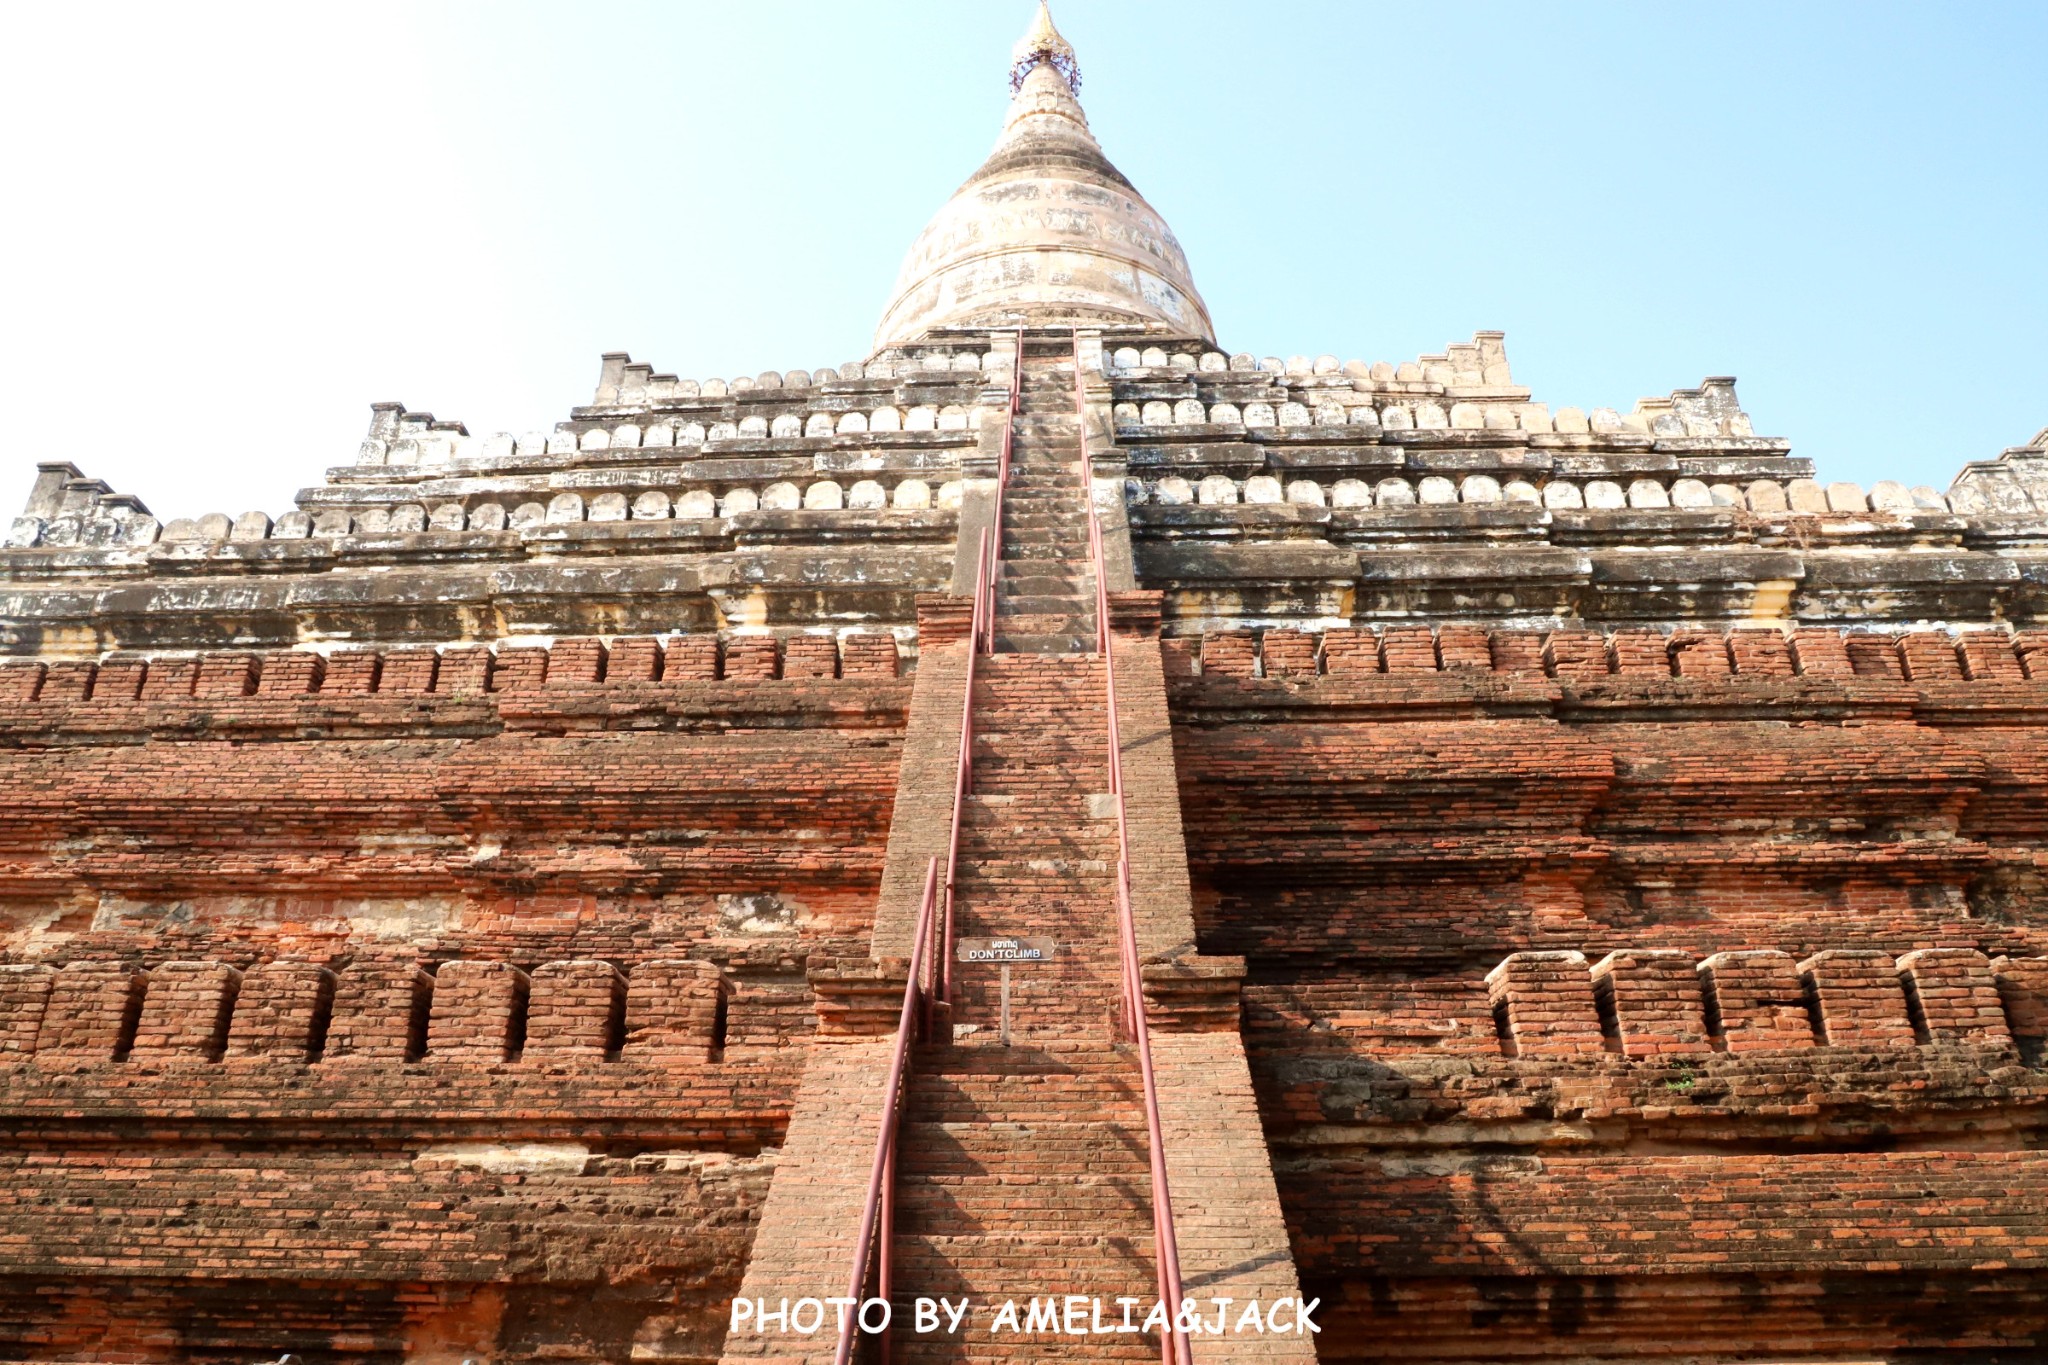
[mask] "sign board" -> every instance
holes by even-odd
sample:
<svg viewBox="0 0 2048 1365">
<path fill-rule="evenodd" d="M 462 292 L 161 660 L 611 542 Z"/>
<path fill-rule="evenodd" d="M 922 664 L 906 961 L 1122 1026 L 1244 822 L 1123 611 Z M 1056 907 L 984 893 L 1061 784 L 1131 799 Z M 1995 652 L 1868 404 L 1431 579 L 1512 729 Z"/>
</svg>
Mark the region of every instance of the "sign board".
<svg viewBox="0 0 2048 1365">
<path fill-rule="evenodd" d="M 1052 938 L 1034 937 L 1016 938 L 962 938 L 956 941 L 956 960 L 961 963 L 1002 964 L 1026 964 L 1047 961 L 1056 956 L 1057 944 Z"/>
</svg>

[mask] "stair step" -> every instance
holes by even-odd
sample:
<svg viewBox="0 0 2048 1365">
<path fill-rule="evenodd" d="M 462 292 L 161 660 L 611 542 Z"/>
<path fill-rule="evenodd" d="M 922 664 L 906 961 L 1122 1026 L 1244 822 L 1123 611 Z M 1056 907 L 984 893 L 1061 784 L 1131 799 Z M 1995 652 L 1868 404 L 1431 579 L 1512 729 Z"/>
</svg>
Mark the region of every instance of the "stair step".
<svg viewBox="0 0 2048 1365">
<path fill-rule="evenodd" d="M 1001 575 L 994 580 L 998 583 L 1020 579 L 1039 579 L 1063 585 L 1085 582 L 1094 594 L 1094 563 L 1085 557 L 1075 557 L 1071 563 L 1059 563 L 1042 559 L 1007 559 L 1001 562 Z M 1006 541 L 1017 533 L 1011 532 Z"/>
<path fill-rule="evenodd" d="M 1053 610 L 1033 612 L 1009 610 L 1000 613 L 998 619 L 999 628 L 1015 631 L 1046 633 L 1074 632 L 1093 636 L 1093 612 L 1077 612 L 1061 606 Z"/>
<path fill-rule="evenodd" d="M 929 1186 L 953 1187 L 964 1194 L 992 1190 L 1004 1198 L 1016 1198 L 1015 1190 L 1056 1197 L 1055 1189 L 1094 1188 L 1113 1178 L 1149 1171 L 1145 1151 L 1145 1124 L 1141 1113 L 1131 1112 L 1123 1124 L 1047 1121 L 1015 1122 L 999 1120 L 907 1124 L 898 1169 Z"/>
<path fill-rule="evenodd" d="M 1075 636 L 1029 635 L 1010 634 L 999 631 L 994 639 L 998 653 L 1047 655 L 1056 656 L 1086 654 L 1092 651 L 1092 640 Z"/>
<path fill-rule="evenodd" d="M 1063 655 L 1093 655 L 1096 650 L 1096 632 L 1093 621 L 1081 616 L 1030 616 L 1007 613 L 995 619 L 995 639 L 1046 639 L 1071 643 L 1071 649 L 1063 649 Z"/>
<path fill-rule="evenodd" d="M 1008 679 L 1009 685 L 986 686 L 978 677 L 975 690 L 976 736 L 1056 731 L 1049 738 L 1078 746 L 1100 731 L 1106 700 L 1099 679 L 1084 679 L 1079 686 L 1055 688 L 1023 686 Z"/>
<path fill-rule="evenodd" d="M 1037 635 L 1021 635 L 999 632 L 995 638 L 995 648 L 1000 653 L 1058 656 L 1086 654 L 1092 650 L 1092 640 L 1073 636 Z"/>
<path fill-rule="evenodd" d="M 1065 561 L 1002 561 L 1002 571 L 997 580 L 999 584 L 1029 581 L 1052 585 L 1064 590 L 1084 587 L 1089 595 L 1093 596 L 1092 563 L 1084 554 Z"/>
<path fill-rule="evenodd" d="M 1031 840 L 1034 854 L 1092 860 L 1115 857 L 1114 819 L 1093 820 L 1088 813 L 1083 796 L 1075 795 L 1072 808 L 1064 810 L 1049 809 L 1044 802 L 1024 810 L 1014 810 L 1007 804 L 981 807 L 963 814 L 963 840 L 971 835 L 977 846 L 994 844 L 998 838 L 1013 841 Z M 1003 773 L 986 773 L 978 761 L 976 775 L 977 788 L 988 778 L 988 788 L 979 793 L 981 800 L 1010 794 L 1001 790 Z M 1044 785 L 1044 769 L 1037 769 L 1019 786 L 1032 787 Z M 1097 784 L 1084 780 L 1073 783 L 1075 789 Z M 1098 781 L 1107 774 L 1094 774 Z"/>
<path fill-rule="evenodd" d="M 898 1183 L 897 1235 L 929 1238 L 985 1235 L 996 1232 L 1046 1236 L 1100 1234 L 1102 1229 L 1145 1224 L 1149 1219 L 1149 1172 L 1141 1170 L 1098 1187 L 1069 1183 L 1041 1188 L 1013 1185 L 983 1194 L 910 1176 Z"/>
<path fill-rule="evenodd" d="M 1102 668 L 1099 660 L 1057 665 L 1028 662 L 992 663 L 982 676 L 1013 681 L 1025 685 L 1075 686 L 1089 680 L 1099 688 L 1102 680 Z"/>
<path fill-rule="evenodd" d="M 1062 572 L 1056 569 L 1049 571 L 1043 560 L 1029 563 L 1004 563 L 1001 576 L 997 580 L 999 588 L 1034 595 L 1078 595 L 1085 585 L 1088 597 L 1093 598 L 1092 587 L 1083 574 Z"/>
<path fill-rule="evenodd" d="M 1096 706 L 1103 704 L 1103 672 L 1100 659 L 1092 657 L 1060 663 L 1030 664 L 1019 670 L 1019 665 L 983 662 L 985 666 L 977 668 L 976 684 L 979 689 L 985 681 L 1005 697 L 1056 696 Z"/>
<path fill-rule="evenodd" d="M 1006 508 L 1025 506 L 1036 507 L 1071 503 L 1078 509 L 1082 500 L 1077 478 L 1063 480 L 1058 483 L 1044 482 L 1016 473 L 1013 466 L 1013 481 L 1005 488 L 1004 499 Z"/>
<path fill-rule="evenodd" d="M 1007 798 L 1003 806 L 1027 812 L 1045 811 L 1056 801 L 1080 802 L 1083 797 L 1106 790 L 1105 728 L 1098 716 L 1093 724 L 1076 724 L 1065 728 L 1067 742 L 1052 748 L 1025 726 L 978 735 L 972 752 L 976 795 L 993 796 L 997 785 L 1013 791 L 1022 784 L 1023 793 Z M 1083 807 L 1077 804 L 1067 817 L 1077 821 L 1087 819 Z"/>
<path fill-rule="evenodd" d="M 894 1346 L 894 1359 L 908 1365 L 1029 1365 L 1033 1362 L 1101 1361 L 1106 1362 L 1160 1361 L 1161 1350 L 1150 1337 L 1114 1338 L 1110 1340 L 1144 1342 L 1144 1346 L 1098 1344 L 1104 1338 L 1035 1340 L 1013 1336 L 1006 1330 L 1000 1337 L 949 1341 L 939 1334 L 925 1337 L 911 1336 Z M 897 1322 L 911 1322 L 912 1301 L 904 1299 L 897 1309 Z M 984 1308 L 979 1315 L 984 1320 L 996 1309 Z M 1019 1313 L 1024 1313 L 1028 1300 L 1019 1300 Z M 1114 1304 L 1105 1299 L 1105 1312 Z"/>
<path fill-rule="evenodd" d="M 1032 715 L 1020 715 L 1010 727 L 1003 726 L 998 719 L 977 729 L 973 751 L 977 766 L 988 759 L 1007 766 L 1069 767 L 1102 759 L 1103 700 L 1098 694 L 1088 706 L 1062 706 L 1049 716 L 1045 707 L 1031 706 Z"/>
<path fill-rule="evenodd" d="M 908 1114 L 918 1123 L 958 1126 L 984 1122 L 990 1113 L 1017 1115 L 1028 1126 L 1041 1106 L 1048 1107 L 1055 1103 L 1091 1111 L 1112 1110 L 1135 1103 L 1133 1096 L 1108 1085 L 1064 1091 L 1056 1101 L 1019 1100 L 1000 1088 L 973 1090 L 914 1087 Z M 914 1124 L 906 1119 L 906 1142 Z M 1133 1116 L 1139 1127 L 1142 1145 L 1142 1117 Z M 989 1172 L 991 1179 L 1002 1176 L 1002 1169 Z"/>
<path fill-rule="evenodd" d="M 998 591 L 1016 595 L 1084 600 L 1092 607 L 1095 594 L 1092 576 L 1085 576 L 1076 571 L 1078 566 L 1061 564 L 1054 567 L 1052 572 L 1042 572 L 997 581 Z"/>
<path fill-rule="evenodd" d="M 1120 1227 L 1106 1227 L 1090 1233 L 980 1233 L 950 1236 L 896 1235 L 894 1247 L 897 1283 L 930 1295 L 944 1293 L 957 1298 L 964 1289 L 976 1299 L 977 1318 L 1005 1298 L 1017 1299 L 1020 1309 L 1034 1294 L 1069 1293 L 1100 1297 L 1107 1307 L 1120 1295 L 1152 1301 L 1152 1231 L 1149 1218 L 1133 1217 Z M 1143 1338 L 1083 1338 L 1091 1344 L 1119 1341 L 1136 1346 Z M 1089 1358 L 1071 1345 L 1061 1359 Z"/>
<path fill-rule="evenodd" d="M 1003 560 L 1028 560 L 1052 563 L 1087 563 L 1087 555 L 1084 544 L 1078 549 L 1073 545 L 1049 539 L 1029 539 L 1006 532 L 1003 548 Z"/>
<path fill-rule="evenodd" d="M 1012 652 L 1050 653 L 1055 657 L 1094 657 L 1095 639 L 1094 633 L 1085 620 L 1074 618 L 1035 616 L 1006 616 L 998 618 L 996 640 L 1033 641 L 1061 646 L 1055 650 L 1021 650 Z"/>
<path fill-rule="evenodd" d="M 1103 844 L 1102 848 L 1050 848 L 1022 853 L 1007 851 L 977 859 L 971 869 L 964 858 L 955 878 L 959 886 L 1019 885 L 1036 888 L 1051 880 L 1065 881 L 1078 879 L 1107 881 L 1111 875 L 1116 849 L 1113 828 L 1105 839 L 1088 841 Z M 1104 912 L 1091 905 L 1087 913 L 1089 919 L 1100 919 Z M 1111 931 L 1106 926 L 1103 931 L 1106 942 Z"/>
<path fill-rule="evenodd" d="M 1090 1050 L 1107 1059 L 1100 1063 L 1072 1065 L 1049 1059 L 1040 1049 L 1011 1049 L 999 1055 L 985 1055 L 984 1050 L 941 1045 L 921 1045 L 912 1072 L 913 1117 L 924 1116 L 926 1104 L 941 1104 L 956 1099 L 985 1107 L 998 1103 L 1011 1113 L 1065 1112 L 1070 1104 L 1137 1103 L 1142 1077 L 1136 1059 L 1128 1046 L 1097 1045 Z"/>
<path fill-rule="evenodd" d="M 1004 595 L 999 601 L 997 618 L 999 625 L 1024 617 L 1060 618 L 1065 630 L 1077 632 L 1085 630 L 1090 623 L 1083 611 L 1084 600 L 1076 596 L 1027 596 L 1021 595 Z"/>
<path fill-rule="evenodd" d="M 1079 737 L 1098 730 L 1106 703 L 1100 682 L 1074 689 L 1055 689 L 1023 687 L 984 689 L 978 678 L 975 695 L 977 736 L 1055 730 L 1051 738 L 1064 738 L 1071 743 L 1080 743 Z M 1005 715 L 1005 708 L 1029 708 L 1029 714 Z M 986 710 L 996 714 L 980 714 Z"/>
</svg>

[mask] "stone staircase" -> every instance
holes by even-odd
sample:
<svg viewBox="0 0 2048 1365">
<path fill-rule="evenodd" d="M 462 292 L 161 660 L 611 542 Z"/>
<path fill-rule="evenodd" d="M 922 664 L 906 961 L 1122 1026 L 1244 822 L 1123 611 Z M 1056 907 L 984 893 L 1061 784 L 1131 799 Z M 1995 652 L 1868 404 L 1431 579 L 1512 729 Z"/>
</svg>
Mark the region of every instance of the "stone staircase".
<svg viewBox="0 0 2048 1365">
<path fill-rule="evenodd" d="M 1001 1305 L 1015 1301 L 1023 1327 L 1031 1300 L 1100 1300 L 1105 1329 L 1121 1322 L 1120 1297 L 1140 1324 L 1157 1297 L 1150 1159 L 1139 1056 L 1123 1039 L 1115 883 L 1118 825 L 1108 788 L 1106 671 L 1097 638 L 1069 338 L 1027 339 L 1002 540 L 1006 556 L 996 603 L 996 653 L 975 659 L 973 788 L 962 815 L 955 931 L 959 937 L 1046 936 L 1060 945 L 1053 962 L 1012 967 L 1012 1045 L 999 1042 L 999 967 L 957 965 L 951 1035 L 913 1049 L 898 1140 L 891 1253 L 896 1310 L 891 1362 L 1158 1361 L 1159 1341 L 1144 1334 L 991 1333 Z M 1270 1302 L 1299 1292 L 1241 1043 L 1234 1029 L 1154 1030 L 1152 1048 L 1186 1287 L 1191 1294 Z M 855 1252 L 894 1038 L 861 1028 L 846 1036 L 821 1032 L 812 1050 L 740 1294 L 769 1303 L 840 1292 Z M 943 856 L 969 647 L 960 611 L 926 632 L 908 732 L 876 944 L 883 957 L 907 944 L 914 892 L 932 855 Z M 1168 731 L 1162 659 L 1145 641 L 1122 637 L 1117 656 L 1127 772 L 1138 780 L 1132 813 L 1140 934 L 1169 947 L 1192 940 L 1171 749 L 1131 740 Z M 1195 1365 L 1314 1365 L 1308 1337 L 1267 1335 L 1193 1340 Z M 734 1331 L 722 1348 L 726 1365 L 829 1365 L 832 1337 Z M 960 1334 L 915 1332 L 915 1298 L 972 1302 Z M 880 1343 L 866 1339 L 856 1359 L 881 1360 Z"/>
<path fill-rule="evenodd" d="M 983 658 L 974 691 L 975 732 L 973 793 L 964 814 L 958 880 L 957 936 L 1038 935 L 1058 940 L 1060 953 L 1052 963 L 1013 968 L 1012 1015 L 1020 1035 L 1112 1039 L 1120 996 L 1120 963 L 1114 931 L 1114 865 L 1117 854 L 1115 816 L 1105 797 L 1108 785 L 1103 723 L 1103 668 L 1096 657 L 1019 654 Z M 991 967 L 956 967 L 955 1023 L 985 1031 L 996 1024 L 998 973 Z"/>
<path fill-rule="evenodd" d="M 1054 962 L 1012 968 L 1012 1047 L 998 1040 L 999 967 L 956 966 L 954 1041 L 917 1050 L 900 1139 L 895 1252 L 902 1322 L 915 1295 L 972 1298 L 975 1313 L 961 1337 L 897 1335 L 895 1357 L 908 1361 L 1158 1360 L 1156 1339 L 1140 1335 L 1073 1337 L 988 1335 L 1000 1303 L 1073 1294 L 1099 1298 L 1112 1321 L 1117 1297 L 1137 1298 L 1133 1320 L 1141 1320 L 1156 1296 L 1149 1166 L 1139 1066 L 1119 1035 L 1120 975 L 1115 906 L 1116 822 L 1107 800 L 1104 670 L 1095 648 L 1094 592 L 1081 487 L 1071 351 L 1026 357 L 1002 532 L 1005 557 L 996 603 L 996 655 L 982 659 L 975 684 L 974 792 L 963 819 L 955 929 L 958 936 L 1035 935 L 1059 942 Z"/>
<path fill-rule="evenodd" d="M 1061 654 L 1095 649 L 1094 589 L 1083 500 L 1079 483 L 1079 423 L 1074 404 L 1074 373 L 1071 354 L 1035 356 L 1027 345 L 1013 440 L 1011 478 L 1006 490 L 1002 539 L 1003 561 L 997 583 L 996 649 L 1000 652 Z"/>
<path fill-rule="evenodd" d="M 1157 1361 L 1156 1339 L 1139 1335 L 1076 1338 L 989 1333 L 997 1308 L 1014 1299 L 1022 1322 L 1030 1299 L 1076 1294 L 1102 1300 L 1104 1322 L 1116 1320 L 1118 1296 L 1137 1299 L 1132 1319 L 1139 1322 L 1155 1297 L 1147 1152 L 1137 1068 L 1126 1052 L 1098 1041 L 1058 1040 L 1034 1044 L 1026 1040 L 1009 1049 L 983 1045 L 921 1047 L 900 1140 L 895 1247 L 899 1321 L 909 1324 L 913 1294 L 972 1299 L 974 1307 L 961 1337 L 897 1333 L 893 1355 L 908 1362 L 986 1362 L 1028 1360 Z"/>
</svg>

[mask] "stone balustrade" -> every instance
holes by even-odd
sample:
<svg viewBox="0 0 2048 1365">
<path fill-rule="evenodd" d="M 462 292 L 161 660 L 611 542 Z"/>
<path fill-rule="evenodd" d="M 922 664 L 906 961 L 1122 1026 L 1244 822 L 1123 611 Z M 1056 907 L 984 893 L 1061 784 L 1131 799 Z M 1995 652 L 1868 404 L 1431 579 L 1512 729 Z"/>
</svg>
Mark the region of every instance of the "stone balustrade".
<svg viewBox="0 0 2048 1365">
<path fill-rule="evenodd" d="M 958 479 L 936 483 L 913 477 L 886 484 L 881 479 L 792 481 L 688 490 L 677 495 L 658 489 L 639 492 L 559 493 L 549 498 L 480 502 L 400 503 L 389 507 L 296 509 L 274 519 L 257 510 L 232 518 L 223 513 L 127 525 L 117 538 L 84 535 L 84 522 L 18 520 L 8 546 L 142 548 L 159 542 L 202 545 L 271 540 L 333 539 L 345 536 L 515 531 L 555 524 L 728 518 L 757 511 L 900 511 L 957 510 L 963 487 Z"/>
<path fill-rule="evenodd" d="M 1323 391 L 1306 393 L 1299 399 L 1202 402 L 1199 398 L 1116 402 L 1111 411 L 1121 436 L 1131 440 L 1193 427 L 1216 426 L 1248 430 L 1316 428 L 1357 428 L 1360 432 L 1493 431 L 1575 436 L 1649 436 L 1655 438 L 1751 439 L 1755 434 L 1746 417 L 1736 413 L 1710 419 L 1641 411 L 1623 414 L 1612 408 L 1561 407 L 1553 413 L 1547 404 L 1514 399 L 1491 401 L 1402 401 L 1380 405 Z"/>
<path fill-rule="evenodd" d="M 979 426 L 980 408 L 960 404 L 899 406 L 886 404 L 868 410 L 800 409 L 705 421 L 684 416 L 615 424 L 563 423 L 551 432 L 499 433 L 478 437 L 452 433 L 366 438 L 359 448 L 355 462 L 358 467 L 471 467 L 487 471 L 510 459 L 634 449 L 655 450 L 698 448 L 715 441 L 810 438 L 900 432 L 969 432 Z"/>
<path fill-rule="evenodd" d="M 1710 513 L 1727 510 L 1763 516 L 1982 515 L 1992 510 L 1981 491 L 1963 485 L 1945 494 L 1929 486 L 1909 487 L 1883 480 L 1867 491 L 1853 482 L 1820 483 L 1811 479 L 1757 479 L 1739 483 L 1688 478 L 1582 479 L 1552 477 L 1503 479 L 1491 474 L 1404 476 L 1326 481 L 1261 474 L 1242 479 L 1214 473 L 1194 480 L 1178 475 L 1127 481 L 1128 502 L 1168 506 L 1291 505 L 1360 509 L 1426 506 L 1519 504 L 1561 511 L 1642 510 Z"/>
<path fill-rule="evenodd" d="M 1254 375 L 1261 374 L 1387 384 L 1430 384 L 1471 387 L 1508 385 L 1512 382 L 1499 333 L 1479 333 L 1472 344 L 1449 347 L 1445 352 L 1402 363 L 1342 361 L 1333 355 L 1258 358 L 1253 354 L 1150 347 L 1121 346 L 1108 355 L 1106 368 L 1113 377 L 1152 374 Z"/>
<path fill-rule="evenodd" d="M 808 390 L 837 383 L 867 379 L 913 378 L 949 374 L 977 374 L 999 368 L 1007 362 L 1003 352 L 940 348 L 907 350 L 891 347 L 866 360 L 814 370 L 767 371 L 754 376 L 695 380 L 654 373 L 650 365 L 633 363 L 623 352 L 607 356 L 596 398 L 597 406 L 635 406 L 641 404 L 725 398 L 750 393 Z"/>
</svg>

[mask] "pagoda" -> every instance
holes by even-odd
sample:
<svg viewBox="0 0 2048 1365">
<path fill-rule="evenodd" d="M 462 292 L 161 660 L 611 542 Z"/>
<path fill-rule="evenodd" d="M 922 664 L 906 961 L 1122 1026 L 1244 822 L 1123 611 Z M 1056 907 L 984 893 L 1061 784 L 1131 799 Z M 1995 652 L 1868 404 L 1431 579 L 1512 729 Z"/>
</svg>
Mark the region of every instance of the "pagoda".
<svg viewBox="0 0 2048 1365">
<path fill-rule="evenodd" d="M 1726 376 L 1619 407 L 1550 405 L 1516 382 L 1498 331 L 1402 362 L 1229 352 L 1171 227 L 1106 155 L 1081 105 L 1081 62 L 1042 4 L 1010 66 L 1011 103 L 992 151 L 911 245 L 869 351 L 836 365 L 690 380 L 608 353 L 590 400 L 548 431 L 488 433 L 395 402 L 289 511 L 157 515 L 63 458 L 42 462 L 0 549 L 0 1188 L 0 1359 L 55 1362 L 782 1362 L 1795 1362 L 1978 1365 L 2048 1359 L 2048 436 L 1964 465 L 1947 489 L 1833 482 L 1754 425 Z"/>
</svg>

